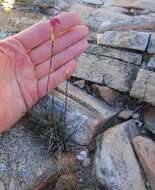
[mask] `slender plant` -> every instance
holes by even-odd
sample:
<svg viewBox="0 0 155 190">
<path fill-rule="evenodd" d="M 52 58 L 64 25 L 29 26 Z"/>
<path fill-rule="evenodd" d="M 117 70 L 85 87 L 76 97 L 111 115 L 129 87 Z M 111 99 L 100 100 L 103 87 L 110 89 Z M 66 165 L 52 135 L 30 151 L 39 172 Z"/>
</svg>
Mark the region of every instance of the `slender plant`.
<svg viewBox="0 0 155 190">
<path fill-rule="evenodd" d="M 53 60 L 54 48 L 56 36 L 56 27 L 61 24 L 60 20 L 57 18 L 51 18 L 49 21 L 51 33 L 50 37 L 51 39 L 51 46 L 50 59 L 50 63 L 48 75 L 47 82 L 46 90 L 46 94 L 48 94 L 49 85 L 50 81 L 50 75 L 52 71 L 53 73 L 53 78 L 52 76 L 53 82 L 54 85 L 54 67 Z M 52 94 L 52 116 L 54 120 L 53 114 L 54 112 L 54 94 Z"/>
<path fill-rule="evenodd" d="M 67 111 L 68 97 L 68 91 L 69 85 L 68 80 L 66 80 L 65 93 L 65 98 L 64 111 L 64 125 L 67 126 Z M 69 72 L 67 71 L 64 73 L 66 74 L 66 78 L 69 78 Z"/>
<path fill-rule="evenodd" d="M 82 123 L 79 117 L 75 118 L 70 121 L 67 118 L 68 95 L 68 93 L 69 83 L 67 79 L 66 81 L 65 98 L 64 103 L 61 104 L 63 105 L 58 104 L 57 98 L 52 93 L 52 101 L 49 100 L 51 99 L 47 96 L 41 99 L 42 100 L 38 102 L 38 104 L 33 107 L 30 113 L 25 125 L 32 130 L 37 137 L 39 139 L 47 141 L 48 145 L 48 150 L 54 152 L 55 154 L 61 152 L 69 152 L 69 150 L 73 150 L 76 145 L 75 144 L 72 140 L 74 135 L 75 134 L 79 131 L 81 127 L 85 125 L 85 123 Z M 49 21 L 51 36 L 51 42 L 50 63 L 47 77 L 46 92 L 48 94 L 50 82 L 50 80 L 53 80 L 53 84 L 55 79 L 54 76 L 54 64 L 53 59 L 56 37 L 56 31 L 57 27 L 61 24 L 60 20 L 57 18 L 53 18 L 49 20 Z M 69 135 L 67 132 L 67 125 L 70 125 L 71 124 L 75 124 L 74 128 Z M 69 78 L 69 72 L 67 69 L 64 74 L 65 74 L 66 79 Z"/>
</svg>

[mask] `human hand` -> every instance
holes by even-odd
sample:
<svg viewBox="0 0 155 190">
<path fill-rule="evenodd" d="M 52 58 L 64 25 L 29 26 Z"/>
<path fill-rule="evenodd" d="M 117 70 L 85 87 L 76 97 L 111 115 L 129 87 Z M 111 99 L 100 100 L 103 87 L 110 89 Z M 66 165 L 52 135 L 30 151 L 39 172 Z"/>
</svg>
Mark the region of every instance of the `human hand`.
<svg viewBox="0 0 155 190">
<path fill-rule="evenodd" d="M 4 40 L 0 41 L 0 132 L 1 132 L 9 128 L 23 116 L 26 112 L 28 107 L 29 109 L 36 103 L 38 99 L 46 94 L 46 89 L 50 65 L 51 43 L 51 30 L 50 26 L 49 21 L 41 21 L 41 22 L 15 35 Z M 56 28 L 56 32 L 57 36 L 55 40 L 54 45 L 53 65 L 50 76 L 48 92 L 49 91 L 53 90 L 56 86 L 62 82 L 69 76 L 73 73 L 76 67 L 76 58 L 86 49 L 88 45 L 87 40 L 88 30 L 86 26 L 80 24 L 80 18 L 78 14 L 74 13 L 66 13 L 56 16 L 60 20 L 60 24 Z M 67 72 L 67 76 L 66 75 L 66 70 Z"/>
</svg>

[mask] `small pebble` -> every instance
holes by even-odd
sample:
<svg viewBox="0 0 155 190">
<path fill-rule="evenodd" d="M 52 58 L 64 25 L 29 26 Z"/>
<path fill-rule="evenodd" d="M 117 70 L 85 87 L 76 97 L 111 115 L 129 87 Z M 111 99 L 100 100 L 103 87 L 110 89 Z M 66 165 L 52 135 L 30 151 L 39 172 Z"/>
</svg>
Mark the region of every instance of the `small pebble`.
<svg viewBox="0 0 155 190">
<path fill-rule="evenodd" d="M 136 125 L 140 125 L 139 124 L 140 121 L 137 119 L 134 120 Z"/>
<path fill-rule="evenodd" d="M 87 157 L 87 152 L 85 151 L 81 151 L 76 157 L 76 159 L 80 161 L 84 161 Z"/>
<path fill-rule="evenodd" d="M 81 177 L 78 181 L 81 183 L 82 181 L 83 183 L 83 179 Z"/>
<path fill-rule="evenodd" d="M 89 167 L 90 165 L 90 158 L 86 158 L 83 162 L 83 166 L 85 167 Z"/>
<path fill-rule="evenodd" d="M 133 113 L 132 111 L 124 110 L 120 112 L 118 116 L 119 118 L 127 120 L 132 117 Z"/>
<path fill-rule="evenodd" d="M 143 122 L 139 121 L 138 126 L 139 128 L 143 126 Z"/>
<path fill-rule="evenodd" d="M 138 113 L 134 113 L 132 116 L 133 119 L 139 119 L 139 114 Z"/>
<path fill-rule="evenodd" d="M 78 80 L 72 83 L 74 84 L 74 85 L 81 89 L 85 87 L 85 81 L 83 80 Z"/>
<path fill-rule="evenodd" d="M 83 161 L 83 157 L 81 155 L 77 155 L 76 158 L 78 161 Z"/>
</svg>

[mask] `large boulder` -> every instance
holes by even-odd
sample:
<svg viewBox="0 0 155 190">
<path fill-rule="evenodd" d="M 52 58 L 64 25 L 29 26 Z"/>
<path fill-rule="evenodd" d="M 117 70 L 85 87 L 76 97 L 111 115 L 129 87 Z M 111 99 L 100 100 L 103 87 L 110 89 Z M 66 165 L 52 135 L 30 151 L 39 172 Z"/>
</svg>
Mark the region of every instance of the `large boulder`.
<svg viewBox="0 0 155 190">
<path fill-rule="evenodd" d="M 138 136 L 134 138 L 132 142 L 133 142 L 134 147 L 138 157 L 143 168 L 146 176 L 149 182 L 152 189 L 152 190 L 155 189 L 155 144 L 151 139 L 140 136 Z"/>
<path fill-rule="evenodd" d="M 141 174 L 141 170 L 132 147 L 130 140 L 130 133 L 131 129 L 136 127 L 135 126 L 133 120 L 128 121 L 128 122 L 121 124 L 109 129 L 102 135 L 100 143 L 98 145 L 97 154 L 96 152 L 95 166 L 96 176 L 100 186 L 103 188 L 113 190 L 130 190 L 128 189 L 137 190 L 146 190 L 144 181 Z"/>
</svg>

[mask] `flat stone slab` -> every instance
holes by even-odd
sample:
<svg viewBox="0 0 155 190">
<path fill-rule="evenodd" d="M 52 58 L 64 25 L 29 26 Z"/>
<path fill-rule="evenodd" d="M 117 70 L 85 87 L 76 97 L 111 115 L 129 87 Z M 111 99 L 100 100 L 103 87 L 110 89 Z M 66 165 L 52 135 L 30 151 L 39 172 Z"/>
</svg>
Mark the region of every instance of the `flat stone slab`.
<svg viewBox="0 0 155 190">
<path fill-rule="evenodd" d="M 114 58 L 120 60 L 124 62 L 130 63 L 138 65 L 141 65 L 142 63 L 142 56 L 143 56 L 142 54 L 138 54 L 133 52 L 125 51 L 117 49 L 111 48 L 106 47 L 93 44 L 89 44 L 89 46 L 87 50 L 86 51 L 87 53 L 99 56 L 106 56 L 110 58 Z"/>
<path fill-rule="evenodd" d="M 152 56 L 147 64 L 147 67 L 155 71 L 155 56 Z"/>
<path fill-rule="evenodd" d="M 36 143 L 32 134 L 30 130 L 29 133 L 22 125 L 18 125 L 14 128 L 13 128 L 5 133 L 0 135 L 0 178 L 5 190 L 33 190 L 37 185 L 43 181 L 48 181 L 48 178 L 57 174 L 58 173 L 56 161 L 51 155 L 46 152 L 47 148 L 42 144 Z"/>
<path fill-rule="evenodd" d="M 124 20 L 126 21 L 128 19 L 130 20 L 132 17 L 126 15 L 118 12 L 115 12 L 112 8 L 106 7 L 98 8 L 98 9 L 94 6 L 95 7 L 86 5 L 80 3 L 74 2 L 72 6 L 70 7 L 69 11 L 71 11 L 78 12 L 80 15 L 82 19 L 82 23 L 86 24 L 90 28 L 90 32 L 94 31 L 97 32 L 103 22 L 106 22 L 104 23 L 108 24 L 112 22 L 116 23 L 116 21 L 121 22 Z"/>
<path fill-rule="evenodd" d="M 149 29 L 154 30 L 154 16 L 152 15 L 148 15 L 130 16 L 125 14 L 119 13 L 115 12 L 117 11 L 108 10 L 108 12 L 103 10 L 102 12 L 103 16 L 102 14 L 103 21 L 98 30 L 98 33 L 103 33 L 106 31 L 142 31 Z"/>
<path fill-rule="evenodd" d="M 150 131 L 155 135 L 155 107 L 153 106 L 151 106 L 143 110 L 143 117 L 145 124 L 146 125 L 144 125 L 146 129 Z"/>
<path fill-rule="evenodd" d="M 104 4 L 104 1 L 102 0 L 83 0 L 84 3 L 95 5 L 100 5 Z"/>
<path fill-rule="evenodd" d="M 106 104 L 105 104 L 100 101 L 98 102 L 97 100 L 85 93 L 83 93 L 77 88 L 71 88 L 74 86 L 70 85 L 69 88 L 68 92 L 68 96 L 70 96 L 68 99 L 68 109 L 67 116 L 68 120 L 67 123 L 69 123 L 67 128 L 68 134 L 71 134 L 76 130 L 72 138 L 75 143 L 82 145 L 88 145 L 91 141 L 99 126 L 103 124 L 109 119 L 114 116 L 117 112 L 116 110 Z M 60 93 L 56 93 L 56 96 L 62 101 L 66 100 L 64 95 Z M 63 93 L 63 89 L 65 89 L 65 85 L 64 88 L 58 89 Z"/>
<path fill-rule="evenodd" d="M 127 92 L 129 91 L 134 80 L 137 74 L 139 68 L 135 65 L 114 59 L 112 58 L 84 53 L 79 59 L 77 69 L 73 76 L 101 84 L 104 84 L 108 86 L 123 92 Z"/>
<path fill-rule="evenodd" d="M 96 31 L 102 22 L 101 18 L 97 15 L 96 10 L 96 8 L 95 7 L 91 7 L 87 5 L 81 4 L 76 2 L 75 1 L 71 7 L 70 7 L 69 11 L 78 12 L 80 14 L 82 21 L 83 24 L 85 24 L 91 29 L 90 32 Z M 95 16 L 96 14 L 96 18 Z"/>
<path fill-rule="evenodd" d="M 14 10 L 12 11 L 8 14 L 3 11 L 1 7 L 0 9 L 0 16 L 1 20 L 0 25 L 0 31 L 5 30 L 9 32 L 10 33 L 16 33 L 21 31 L 40 21 L 41 20 L 45 19 L 46 17 L 40 14 L 29 12 L 25 12 Z"/>
<path fill-rule="evenodd" d="M 152 190 L 155 189 L 155 144 L 151 139 L 145 138 L 141 136 L 138 136 L 134 138 L 132 142 L 133 142 L 134 147 L 138 157 L 143 168 L 146 176 L 150 185 Z"/>
<path fill-rule="evenodd" d="M 150 42 L 148 48 L 148 53 L 153 54 L 155 54 L 155 33 L 152 33 L 151 35 Z"/>
<path fill-rule="evenodd" d="M 155 72 L 144 69 L 140 69 L 140 70 L 134 83 L 130 92 L 130 95 L 133 97 L 135 97 L 145 102 L 151 103 L 151 104 L 155 105 Z"/>
<path fill-rule="evenodd" d="M 154 0 L 133 0 L 135 1 L 129 0 L 109 0 L 108 3 L 108 5 L 121 6 L 123 7 L 136 8 L 149 9 L 147 10 L 155 11 L 155 4 Z"/>
<path fill-rule="evenodd" d="M 114 115 L 119 111 L 108 105 L 104 102 L 99 100 L 92 96 L 86 93 L 73 85 L 69 82 L 68 85 L 68 96 L 71 100 L 72 99 L 80 104 L 84 107 L 85 107 L 94 112 L 102 117 L 106 119 L 107 117 L 107 119 Z M 57 91 L 61 92 L 61 93 L 65 94 L 65 82 L 64 82 L 57 87 Z"/>
<path fill-rule="evenodd" d="M 96 175 L 99 182 L 102 186 L 99 186 L 106 189 L 115 190 L 130 190 L 128 189 L 137 190 L 146 190 L 144 182 L 142 177 L 140 168 L 132 147 L 130 140 L 130 128 L 135 128 L 135 126 L 133 120 L 129 120 L 129 121 L 116 126 L 105 131 L 101 138 L 101 143 L 98 143 L 98 147 L 96 155 L 95 164 Z"/>
<path fill-rule="evenodd" d="M 103 33 L 105 34 L 97 34 L 97 43 L 100 45 L 109 46 L 107 47 L 123 48 L 127 49 L 136 50 L 144 52 L 146 50 L 148 43 L 150 34 L 148 33 L 132 31 L 126 32 L 128 31 L 107 31 Z"/>
</svg>

